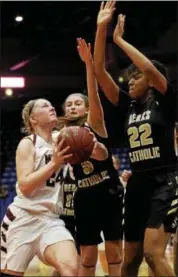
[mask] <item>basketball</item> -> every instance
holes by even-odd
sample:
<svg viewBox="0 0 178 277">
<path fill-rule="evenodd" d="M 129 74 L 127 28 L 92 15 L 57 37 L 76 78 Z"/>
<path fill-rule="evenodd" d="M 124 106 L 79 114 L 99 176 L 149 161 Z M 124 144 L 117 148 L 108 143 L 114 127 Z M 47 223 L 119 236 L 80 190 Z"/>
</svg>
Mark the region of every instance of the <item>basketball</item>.
<svg viewBox="0 0 178 277">
<path fill-rule="evenodd" d="M 58 136 L 58 144 L 64 137 L 65 139 L 62 149 L 63 147 L 63 149 L 70 145 L 70 148 L 67 153 L 72 153 L 73 155 L 68 161 L 69 163 L 74 164 L 80 163 L 84 161 L 88 160 L 92 153 L 94 146 L 93 136 L 87 128 L 76 126 L 69 126 L 71 127 L 66 127 L 61 130 Z"/>
</svg>

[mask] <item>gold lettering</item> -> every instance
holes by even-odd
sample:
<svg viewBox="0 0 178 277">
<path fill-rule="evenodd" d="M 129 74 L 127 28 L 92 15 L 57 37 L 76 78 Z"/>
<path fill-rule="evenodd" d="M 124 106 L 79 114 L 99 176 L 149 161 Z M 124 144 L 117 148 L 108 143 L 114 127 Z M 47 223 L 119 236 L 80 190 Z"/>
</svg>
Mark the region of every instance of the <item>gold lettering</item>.
<svg viewBox="0 0 178 277">
<path fill-rule="evenodd" d="M 130 124 L 134 122 L 136 118 L 136 114 L 132 114 L 131 116 L 130 114 L 129 123 Z"/>
<path fill-rule="evenodd" d="M 68 191 L 68 187 L 67 184 L 64 184 L 64 191 Z"/>
<path fill-rule="evenodd" d="M 129 137 L 130 145 L 131 148 L 139 147 L 140 145 L 139 136 L 138 129 L 134 126 L 135 127 L 130 127 L 127 131 Z"/>
<path fill-rule="evenodd" d="M 153 144 L 153 138 L 152 140 L 151 135 L 152 133 L 150 124 L 146 123 L 142 125 L 139 128 L 139 132 L 141 133 L 140 137 L 141 145 L 145 146 L 146 145 Z"/>
<path fill-rule="evenodd" d="M 83 167 L 83 172 L 87 175 L 93 172 L 94 168 L 93 164 L 89 161 L 84 161 L 86 162 L 81 163 L 82 169 Z"/>
<path fill-rule="evenodd" d="M 83 179 L 82 182 L 82 187 L 89 187 L 90 186 L 87 178 L 85 179 Z"/>
<path fill-rule="evenodd" d="M 108 177 L 108 171 L 102 171 L 101 174 L 102 178 L 105 179 Z"/>
<path fill-rule="evenodd" d="M 142 150 L 139 150 L 139 160 L 144 160 L 144 154 Z"/>
<path fill-rule="evenodd" d="M 78 180 L 78 187 L 81 188 L 82 188 L 82 181 L 80 180 Z"/>
<path fill-rule="evenodd" d="M 137 161 L 139 161 L 139 155 L 138 151 L 135 151 L 136 162 Z"/>
<path fill-rule="evenodd" d="M 73 195 L 72 194 L 68 194 L 70 195 L 67 195 L 66 200 L 66 205 L 65 206 L 69 208 L 70 206 L 71 208 Z"/>
<path fill-rule="evenodd" d="M 62 214 L 68 216 L 74 216 L 74 210 L 72 209 L 65 209 L 67 208 L 64 209 Z"/>
<path fill-rule="evenodd" d="M 149 159 L 149 154 L 148 149 L 144 149 L 143 152 L 144 152 L 144 156 L 145 160 Z"/>
<path fill-rule="evenodd" d="M 78 180 L 78 186 L 79 188 L 83 188 L 96 185 L 104 181 L 105 180 L 110 178 L 109 174 L 108 176 L 108 171 L 103 171 L 99 174 L 96 174 L 84 179 L 80 180 Z"/>
<path fill-rule="evenodd" d="M 151 111 L 147 110 L 149 111 L 146 111 L 146 115 L 145 119 L 147 120 L 150 119 Z"/>
<path fill-rule="evenodd" d="M 134 161 L 132 153 L 129 153 L 129 157 L 131 161 L 131 162 L 135 162 Z"/>
<path fill-rule="evenodd" d="M 151 153 L 151 149 L 148 149 L 150 158 L 151 159 L 155 158 L 153 157 L 155 156 Z"/>
<path fill-rule="evenodd" d="M 73 192 L 75 190 L 76 186 L 75 184 L 64 184 L 64 191 L 67 192 Z"/>
<path fill-rule="evenodd" d="M 156 155 L 155 155 L 158 159 L 160 156 L 160 148 L 158 147 L 153 148 L 155 149 L 155 150 Z"/>
<path fill-rule="evenodd" d="M 72 191 L 74 192 L 76 189 L 76 185 L 74 183 L 72 186 Z"/>
<path fill-rule="evenodd" d="M 145 113 L 147 112 L 144 112 L 141 116 L 141 121 L 145 120 Z"/>
<path fill-rule="evenodd" d="M 142 121 L 141 120 L 141 114 L 139 114 L 138 116 L 137 114 L 136 122 Z"/>
<path fill-rule="evenodd" d="M 132 152 L 129 153 L 129 156 L 132 163 L 135 162 L 145 160 L 157 158 L 160 158 L 160 148 L 158 147 L 151 147 L 153 148 L 142 149 L 144 150 L 139 150 Z"/>
</svg>

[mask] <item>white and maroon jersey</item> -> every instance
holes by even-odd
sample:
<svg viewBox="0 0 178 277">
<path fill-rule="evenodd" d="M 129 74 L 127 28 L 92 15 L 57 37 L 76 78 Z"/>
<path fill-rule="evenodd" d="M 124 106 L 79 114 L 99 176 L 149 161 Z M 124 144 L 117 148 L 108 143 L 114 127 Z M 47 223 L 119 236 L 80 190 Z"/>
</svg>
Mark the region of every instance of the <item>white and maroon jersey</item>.
<svg viewBox="0 0 178 277">
<path fill-rule="evenodd" d="M 19 187 L 17 181 L 16 187 L 17 195 L 14 200 L 13 205 L 19 207 L 32 213 L 41 213 L 46 214 L 52 216 L 58 216 L 61 214 L 63 207 L 63 191 L 62 187 L 60 183 L 60 174 L 61 168 L 59 168 L 48 180 L 35 190 L 28 197 L 24 196 Z M 35 171 L 36 171 L 43 167 L 51 160 L 52 152 L 52 145 L 48 144 L 44 139 L 37 135 L 31 135 L 27 137 L 33 142 L 35 149 Z"/>
</svg>

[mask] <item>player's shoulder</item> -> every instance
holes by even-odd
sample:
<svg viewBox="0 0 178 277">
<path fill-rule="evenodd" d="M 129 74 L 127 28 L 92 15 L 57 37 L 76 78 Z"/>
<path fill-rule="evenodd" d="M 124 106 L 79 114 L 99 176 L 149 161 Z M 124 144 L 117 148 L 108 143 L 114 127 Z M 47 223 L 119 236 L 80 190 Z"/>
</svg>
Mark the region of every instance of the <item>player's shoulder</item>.
<svg viewBox="0 0 178 277">
<path fill-rule="evenodd" d="M 174 94 L 175 90 L 172 84 L 168 81 L 167 82 L 167 86 L 164 93 L 162 93 L 158 91 L 155 89 L 154 90 L 154 94 L 158 100 L 165 98 L 166 95 L 166 98 L 169 94 L 169 96 L 173 94 Z"/>
<path fill-rule="evenodd" d="M 29 135 L 28 135 L 22 138 L 20 141 L 18 146 L 35 146 L 37 139 L 37 135 L 33 134 Z"/>
<path fill-rule="evenodd" d="M 22 152 L 30 153 L 28 152 L 31 151 L 34 149 L 34 145 L 33 140 L 31 136 L 26 136 L 22 138 L 19 143 L 17 147 L 17 151 L 16 151 L 17 153 Z"/>
<path fill-rule="evenodd" d="M 127 90 L 120 89 L 119 97 L 118 106 L 122 100 L 123 103 L 123 101 L 127 103 L 128 105 L 131 101 L 131 99 L 129 95 L 129 92 L 125 91 Z"/>
<path fill-rule="evenodd" d="M 175 91 L 173 86 L 168 80 L 167 82 L 167 86 L 164 94 L 171 93 Z"/>
<path fill-rule="evenodd" d="M 34 145 L 34 140 L 33 135 L 28 135 L 24 137 L 20 140 L 19 145 Z"/>
</svg>

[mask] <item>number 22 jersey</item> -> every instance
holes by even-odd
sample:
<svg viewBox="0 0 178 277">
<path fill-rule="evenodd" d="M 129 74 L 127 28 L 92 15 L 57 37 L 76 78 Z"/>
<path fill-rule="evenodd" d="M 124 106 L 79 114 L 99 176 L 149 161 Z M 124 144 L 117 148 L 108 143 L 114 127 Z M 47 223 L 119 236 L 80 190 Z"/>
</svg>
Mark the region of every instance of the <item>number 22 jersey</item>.
<svg viewBox="0 0 178 277">
<path fill-rule="evenodd" d="M 133 171 L 145 171 L 160 168 L 176 167 L 176 157 L 174 149 L 174 129 L 176 117 L 176 106 L 175 93 L 169 83 L 165 96 L 155 90 L 148 96 L 147 100 L 143 103 L 134 100 L 130 100 L 129 95 L 122 91 L 120 91 L 119 100 L 119 106 L 125 114 L 125 130 L 128 141 L 130 147 L 129 154 L 131 165 Z"/>
</svg>

